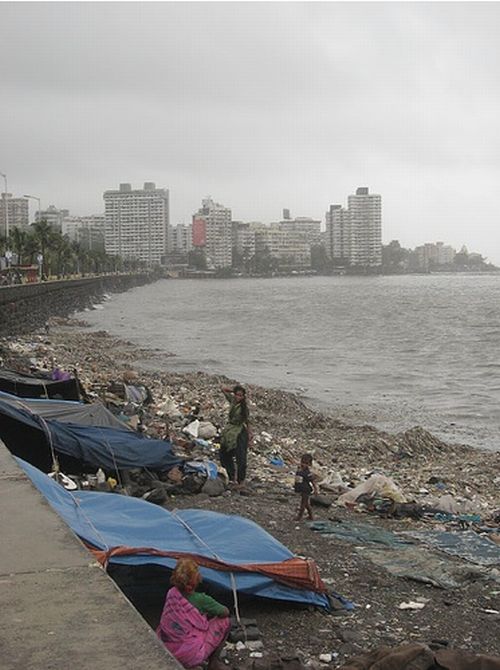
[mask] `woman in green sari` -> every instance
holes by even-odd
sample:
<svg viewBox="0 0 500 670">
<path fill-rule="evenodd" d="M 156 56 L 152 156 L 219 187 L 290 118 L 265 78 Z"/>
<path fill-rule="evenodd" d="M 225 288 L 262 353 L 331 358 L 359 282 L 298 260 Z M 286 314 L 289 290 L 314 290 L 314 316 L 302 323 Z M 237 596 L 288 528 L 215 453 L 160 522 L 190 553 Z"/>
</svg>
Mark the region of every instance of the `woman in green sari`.
<svg viewBox="0 0 500 670">
<path fill-rule="evenodd" d="M 246 400 L 246 391 L 242 386 L 236 385 L 232 389 L 223 387 L 222 391 L 230 404 L 228 421 L 221 434 L 220 460 L 222 465 L 227 471 L 230 482 L 242 486 L 246 477 L 248 443 L 250 434 L 248 421 L 249 415 Z"/>
</svg>

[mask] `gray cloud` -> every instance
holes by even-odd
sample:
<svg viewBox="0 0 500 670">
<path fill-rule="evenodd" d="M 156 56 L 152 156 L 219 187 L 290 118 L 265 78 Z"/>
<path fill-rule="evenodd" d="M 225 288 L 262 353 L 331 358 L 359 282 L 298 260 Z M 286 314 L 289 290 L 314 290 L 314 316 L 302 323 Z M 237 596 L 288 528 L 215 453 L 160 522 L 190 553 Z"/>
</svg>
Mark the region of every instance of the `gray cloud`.
<svg viewBox="0 0 500 670">
<path fill-rule="evenodd" d="M 398 237 L 407 246 L 438 239 L 457 245 L 463 242 L 500 263 L 500 241 L 496 192 L 500 167 L 500 40 L 500 6 L 496 3 L 0 3 L 0 69 L 2 100 L 0 111 L 0 168 L 8 173 L 11 190 L 39 194 L 44 205 L 51 203 L 84 214 L 102 210 L 102 192 L 122 181 L 154 181 L 171 189 L 172 222 L 188 221 L 203 195 L 210 194 L 232 208 L 235 218 L 270 221 L 278 218 L 282 207 L 289 206 L 295 214 L 322 217 L 330 202 L 344 202 L 358 185 L 367 185 L 383 196 L 385 241 Z"/>
</svg>

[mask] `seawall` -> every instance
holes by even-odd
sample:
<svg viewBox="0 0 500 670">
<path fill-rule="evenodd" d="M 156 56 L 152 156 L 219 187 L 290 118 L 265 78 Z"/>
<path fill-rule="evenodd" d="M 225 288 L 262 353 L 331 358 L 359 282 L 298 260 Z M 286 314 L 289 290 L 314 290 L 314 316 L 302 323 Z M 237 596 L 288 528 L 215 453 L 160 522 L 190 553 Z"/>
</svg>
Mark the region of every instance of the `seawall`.
<svg viewBox="0 0 500 670">
<path fill-rule="evenodd" d="M 151 670 L 183 670 L 159 641 L 153 631 L 104 571 L 95 562 L 92 556 L 64 522 L 51 508 L 0 440 L 0 498 L 2 509 L 0 520 L 0 598 L 3 606 L 0 611 L 1 670 L 67 670 L 72 667 L 81 670 L 135 670 L 142 667 Z"/>
<path fill-rule="evenodd" d="M 84 309 L 100 299 L 105 292 L 120 292 L 155 281 L 160 277 L 152 273 L 133 273 L 96 276 L 85 278 L 65 280 L 60 280 L 4 287 L 0 287 L 0 336 L 4 336 L 27 333 L 42 326 L 50 316 L 67 316 L 76 310 Z"/>
</svg>

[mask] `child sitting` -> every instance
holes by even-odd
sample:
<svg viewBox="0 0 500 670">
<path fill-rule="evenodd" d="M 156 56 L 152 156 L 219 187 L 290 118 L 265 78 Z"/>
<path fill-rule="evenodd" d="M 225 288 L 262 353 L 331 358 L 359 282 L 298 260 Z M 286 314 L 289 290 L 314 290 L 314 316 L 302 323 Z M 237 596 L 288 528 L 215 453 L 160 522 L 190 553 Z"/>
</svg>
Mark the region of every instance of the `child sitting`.
<svg viewBox="0 0 500 670">
<path fill-rule="evenodd" d="M 302 455 L 299 468 L 297 470 L 295 477 L 294 491 L 301 494 L 301 501 L 296 520 L 301 520 L 304 513 L 307 509 L 308 517 L 312 521 L 313 515 L 310 500 L 311 493 L 318 494 L 317 485 L 317 475 L 310 471 L 313 461 L 312 455 L 308 453 Z"/>
</svg>

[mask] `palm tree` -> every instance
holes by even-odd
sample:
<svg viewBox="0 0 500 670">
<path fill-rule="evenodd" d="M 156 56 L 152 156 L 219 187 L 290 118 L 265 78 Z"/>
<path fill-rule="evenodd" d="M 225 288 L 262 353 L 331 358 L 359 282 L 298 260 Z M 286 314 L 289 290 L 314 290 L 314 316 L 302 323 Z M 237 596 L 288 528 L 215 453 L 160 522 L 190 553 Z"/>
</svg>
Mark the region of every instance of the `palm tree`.
<svg viewBox="0 0 500 670">
<path fill-rule="evenodd" d="M 40 249 L 39 243 L 34 233 L 30 231 L 27 235 L 24 247 L 24 255 L 28 260 L 30 264 L 33 264 L 35 255 Z"/>
<path fill-rule="evenodd" d="M 35 234 L 35 236 L 39 243 L 41 253 L 43 258 L 42 261 L 42 267 L 41 269 L 42 279 L 47 277 L 45 271 L 47 264 L 47 254 L 53 240 L 53 230 L 49 223 L 44 219 L 33 224 L 32 223 Z"/>
<path fill-rule="evenodd" d="M 70 245 L 73 258 L 75 262 L 75 266 L 76 274 L 80 275 L 82 270 L 84 258 L 84 251 L 80 242 L 76 241 L 72 241 Z"/>
<path fill-rule="evenodd" d="M 10 241 L 12 248 L 15 253 L 17 257 L 17 264 L 22 265 L 22 258 L 25 252 L 25 248 L 28 236 L 27 232 L 16 226 L 11 229 L 9 236 Z"/>
<path fill-rule="evenodd" d="M 55 256 L 56 264 L 56 271 L 58 278 L 65 277 L 67 262 L 71 257 L 71 249 L 68 237 L 57 233 L 53 236 L 52 245 L 52 250 Z"/>
</svg>

